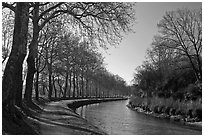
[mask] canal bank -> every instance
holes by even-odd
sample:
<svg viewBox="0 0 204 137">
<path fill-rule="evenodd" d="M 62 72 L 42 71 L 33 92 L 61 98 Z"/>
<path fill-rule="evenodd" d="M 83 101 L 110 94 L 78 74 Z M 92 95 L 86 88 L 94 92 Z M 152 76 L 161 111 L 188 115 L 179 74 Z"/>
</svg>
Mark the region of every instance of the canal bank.
<svg viewBox="0 0 204 137">
<path fill-rule="evenodd" d="M 193 111 L 181 111 L 181 109 L 177 107 L 178 108 L 172 107 L 171 107 L 163 105 L 157 105 L 156 103 L 153 105 L 150 104 L 140 101 L 142 99 L 135 97 L 136 98 L 132 98 L 134 97 L 130 98 L 128 103 L 127 106 L 129 108 L 134 111 L 158 118 L 162 119 L 166 119 L 172 121 L 174 121 L 180 123 L 184 125 L 186 125 L 190 126 L 195 129 L 203 131 L 202 130 L 202 116 L 201 116 L 195 113 L 196 111 L 193 114 Z M 203 112 L 198 111 L 201 113 Z M 189 113 L 190 112 L 192 113 Z M 199 116 L 199 119 L 198 117 Z"/>
<path fill-rule="evenodd" d="M 125 106 L 128 104 L 128 100 L 120 100 L 122 101 L 117 101 L 107 102 L 95 104 L 87 105 L 80 107 L 75 111 L 84 118 L 90 123 L 98 127 L 105 132 L 110 135 L 198 135 L 202 134 L 202 131 L 200 130 L 195 129 L 187 125 L 183 125 L 176 122 L 165 119 L 161 119 L 154 117 L 149 116 L 142 113 L 138 113 L 127 107 Z"/>
<path fill-rule="evenodd" d="M 94 98 L 96 99 L 92 98 L 94 99 L 85 99 L 71 100 L 70 101 L 67 105 L 68 107 L 74 110 L 75 110 L 79 107 L 86 105 L 98 103 L 104 102 L 115 101 L 122 100 L 126 100 L 129 98 Z"/>
<path fill-rule="evenodd" d="M 31 107 L 27 106 L 24 110 L 25 116 L 22 120 L 26 122 L 32 129 L 36 133 L 34 134 L 45 135 L 106 135 L 106 133 L 101 130 L 96 126 L 90 123 L 85 119 L 76 113 L 75 114 L 74 108 L 84 105 L 103 102 L 119 100 L 123 99 L 122 98 L 118 98 L 96 99 L 84 99 L 70 100 L 50 101 L 42 98 L 38 101 L 33 101 L 36 107 Z M 14 131 L 13 133 L 5 131 L 4 134 L 23 134 L 25 133 L 19 131 L 17 132 Z M 28 132 L 24 134 L 33 134 Z"/>
</svg>

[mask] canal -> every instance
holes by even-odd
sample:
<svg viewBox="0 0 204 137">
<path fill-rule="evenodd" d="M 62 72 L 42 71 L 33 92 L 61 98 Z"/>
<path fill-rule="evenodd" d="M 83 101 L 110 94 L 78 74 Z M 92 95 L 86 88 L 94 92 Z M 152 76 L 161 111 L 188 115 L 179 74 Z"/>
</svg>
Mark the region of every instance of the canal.
<svg viewBox="0 0 204 137">
<path fill-rule="evenodd" d="M 111 135 L 193 135 L 191 134 L 197 135 L 202 134 L 202 131 L 196 130 L 187 125 L 183 125 L 179 123 L 170 121 L 171 120 L 161 119 L 157 118 L 140 113 L 134 111 L 125 106 L 128 102 L 128 100 L 127 100 L 123 100 L 121 101 L 117 101 L 107 102 L 89 105 L 83 106 L 77 109 L 76 112 L 83 117 L 89 121 L 89 122 L 98 127 L 102 130 Z"/>
</svg>

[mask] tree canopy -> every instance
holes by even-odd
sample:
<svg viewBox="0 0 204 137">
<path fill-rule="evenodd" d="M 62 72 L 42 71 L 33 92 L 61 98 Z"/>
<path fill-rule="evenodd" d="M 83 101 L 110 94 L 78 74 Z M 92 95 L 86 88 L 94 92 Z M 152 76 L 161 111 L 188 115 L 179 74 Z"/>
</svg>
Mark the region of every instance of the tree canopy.
<svg viewBox="0 0 204 137">
<path fill-rule="evenodd" d="M 97 51 L 97 47 L 102 47 L 107 48 L 108 43 L 112 45 L 117 44 L 121 41 L 123 33 L 131 31 L 131 25 L 134 20 L 134 14 L 133 9 L 134 3 L 106 2 L 27 2 L 23 3 L 13 2 L 3 2 L 2 5 L 4 13 L 5 21 L 3 25 L 3 36 L 4 40 L 3 49 L 3 61 L 6 65 L 3 76 L 3 101 L 6 109 L 10 109 L 9 105 L 13 106 L 17 105 L 21 107 L 23 98 L 28 104 L 32 104 L 32 98 L 35 94 L 37 100 L 41 95 L 46 96 L 50 99 L 60 97 L 89 97 L 93 96 L 98 97 L 120 96 L 128 94 L 127 90 L 128 88 L 124 80 L 118 76 L 112 74 L 106 70 L 101 54 Z M 15 70 L 14 73 L 10 73 L 9 67 Z M 27 67 L 24 62 L 26 56 Z M 9 21 L 14 22 L 12 26 Z M 9 37 L 13 35 L 13 39 Z M 19 81 L 18 85 L 15 81 Z M 21 9 L 18 7 L 24 7 Z M 15 88 L 17 90 L 11 90 Z"/>
</svg>

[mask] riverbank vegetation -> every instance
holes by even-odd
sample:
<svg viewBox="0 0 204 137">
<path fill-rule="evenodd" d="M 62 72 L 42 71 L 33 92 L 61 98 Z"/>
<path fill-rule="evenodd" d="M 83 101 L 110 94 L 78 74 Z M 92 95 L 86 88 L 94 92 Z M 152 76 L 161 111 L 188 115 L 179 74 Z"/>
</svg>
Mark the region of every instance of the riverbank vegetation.
<svg viewBox="0 0 204 137">
<path fill-rule="evenodd" d="M 129 88 L 120 76 L 114 75 L 106 70 L 103 58 L 99 51 L 99 47 L 104 50 L 109 47 L 106 45 L 117 45 L 122 39 L 122 35 L 126 32 L 132 31 L 130 27 L 134 19 L 133 9 L 134 3 L 117 3 L 112 2 L 108 3 L 92 2 L 75 2 L 71 3 L 65 2 L 3 2 L 2 5 L 2 35 L 2 64 L 3 68 L 2 87 L 2 103 L 3 119 L 8 119 L 3 122 L 3 127 L 8 127 L 9 122 L 14 124 L 18 127 L 27 127 L 26 123 L 16 124 L 24 115 L 23 110 L 23 105 L 30 106 L 36 105 L 32 103 L 33 96 L 37 101 L 41 96 L 50 100 L 58 98 L 66 99 L 83 98 L 94 98 L 127 96 L 129 93 Z M 3 128 L 5 134 L 11 130 Z"/>
<path fill-rule="evenodd" d="M 197 10 L 180 9 L 176 11 L 166 12 L 162 19 L 158 24 L 159 34 L 155 36 L 150 49 L 148 49 L 146 60 L 141 67 L 136 68 L 136 72 L 134 76 L 134 84 L 132 88 L 133 97 L 130 100 L 130 104 L 134 107 L 140 107 L 147 111 L 150 111 L 156 113 L 164 113 L 170 116 L 176 115 L 187 121 L 202 121 L 202 22 L 201 18 L 202 16 L 201 9 Z"/>
</svg>

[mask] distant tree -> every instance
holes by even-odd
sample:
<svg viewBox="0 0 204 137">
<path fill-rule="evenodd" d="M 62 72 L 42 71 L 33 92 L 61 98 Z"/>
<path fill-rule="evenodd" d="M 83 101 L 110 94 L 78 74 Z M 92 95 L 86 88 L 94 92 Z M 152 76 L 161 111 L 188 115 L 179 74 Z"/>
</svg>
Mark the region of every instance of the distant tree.
<svg viewBox="0 0 204 137">
<path fill-rule="evenodd" d="M 39 3 L 37 2 L 32 4 L 33 8 L 33 12 L 32 16 L 33 22 L 33 38 L 29 47 L 29 55 L 27 60 L 28 66 L 28 71 L 26 83 L 26 91 L 31 97 L 33 77 L 35 72 L 35 60 L 37 51 L 37 42 L 40 30 L 51 20 L 61 15 L 65 15 L 73 23 L 79 25 L 79 31 L 83 36 L 88 37 L 92 40 L 97 40 L 100 44 L 104 46 L 107 39 L 109 43 L 114 44 L 121 40 L 121 31 L 129 31 L 129 26 L 133 18 L 132 9 L 132 3 L 94 3 L 90 2 L 74 3 L 63 3 L 65 2 L 57 3 Z"/>
</svg>

